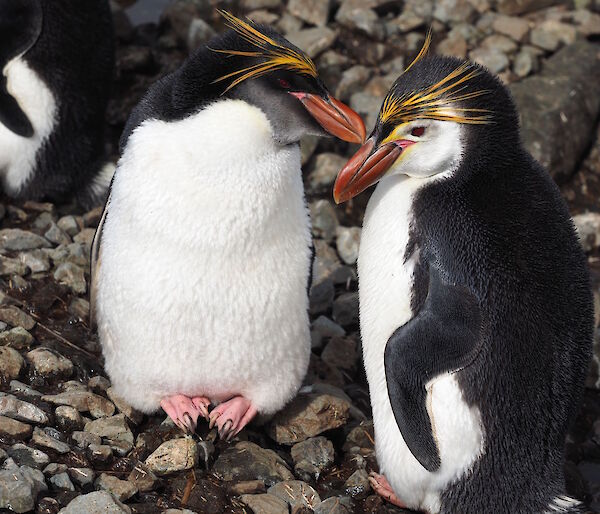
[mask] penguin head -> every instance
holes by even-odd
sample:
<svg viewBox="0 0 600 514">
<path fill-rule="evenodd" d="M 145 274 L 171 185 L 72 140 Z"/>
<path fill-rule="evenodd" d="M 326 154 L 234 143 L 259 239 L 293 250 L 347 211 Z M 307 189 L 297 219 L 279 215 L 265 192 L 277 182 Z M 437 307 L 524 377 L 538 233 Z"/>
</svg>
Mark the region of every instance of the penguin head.
<svg viewBox="0 0 600 514">
<path fill-rule="evenodd" d="M 367 140 L 339 173 L 334 188 L 335 203 L 347 201 L 386 176 L 404 175 L 416 178 L 425 178 L 450 172 L 457 174 L 466 158 L 481 160 L 482 154 L 494 152 L 490 147 L 520 145 L 518 117 L 510 95 L 498 78 L 479 65 L 451 57 L 438 56 L 424 57 L 430 42 L 429 33 L 424 46 L 416 58 L 394 84 L 383 101 L 375 127 Z"/>
<path fill-rule="evenodd" d="M 219 11 L 225 18 L 231 30 L 208 43 L 208 50 L 213 53 L 212 67 L 220 73 L 212 82 L 212 86 L 220 90 L 219 97 L 240 99 L 261 109 L 270 121 L 274 139 L 281 144 L 296 143 L 305 134 L 332 135 L 349 142 L 363 143 L 366 135 L 364 124 L 359 115 L 343 103 L 331 96 L 319 76 L 312 60 L 302 51 L 269 27 L 241 20 L 224 11 Z"/>
</svg>

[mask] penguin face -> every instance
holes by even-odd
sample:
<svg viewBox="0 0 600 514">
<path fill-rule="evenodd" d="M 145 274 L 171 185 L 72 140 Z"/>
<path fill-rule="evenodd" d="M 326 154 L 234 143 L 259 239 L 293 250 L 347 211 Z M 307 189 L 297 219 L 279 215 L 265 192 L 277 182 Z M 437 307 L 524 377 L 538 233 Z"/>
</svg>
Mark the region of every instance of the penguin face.
<svg viewBox="0 0 600 514">
<path fill-rule="evenodd" d="M 334 188 L 334 199 L 338 203 L 348 200 L 386 176 L 400 174 L 418 178 L 424 178 L 459 169 L 467 154 L 473 154 L 496 144 L 518 144 L 519 133 L 516 111 L 509 94 L 497 78 L 480 66 L 454 58 L 437 56 L 422 59 L 429 43 L 429 35 L 425 45 L 415 60 L 396 81 L 385 98 L 379 113 L 377 123 L 369 138 L 339 173 Z"/>
<path fill-rule="evenodd" d="M 306 54 L 268 27 L 247 23 L 221 10 L 232 30 L 228 35 L 212 42 L 207 46 L 214 52 L 228 57 L 219 68 L 228 71 L 212 83 L 227 85 L 221 95 L 231 98 L 241 99 L 261 109 L 266 115 L 272 126 L 274 139 L 281 144 L 297 143 L 304 134 L 325 135 L 330 134 L 346 141 L 358 143 L 363 143 L 367 132 L 360 116 L 347 106 L 331 96 L 318 75 L 314 63 Z"/>
</svg>

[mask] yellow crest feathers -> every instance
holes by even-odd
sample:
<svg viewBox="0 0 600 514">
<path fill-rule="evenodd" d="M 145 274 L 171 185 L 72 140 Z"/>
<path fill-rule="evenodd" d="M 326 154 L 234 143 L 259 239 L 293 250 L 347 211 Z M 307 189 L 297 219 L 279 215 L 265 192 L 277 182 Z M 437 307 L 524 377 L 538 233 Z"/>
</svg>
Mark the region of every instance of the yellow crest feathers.
<svg viewBox="0 0 600 514">
<path fill-rule="evenodd" d="M 253 24 L 244 21 L 223 10 L 217 10 L 225 18 L 228 27 L 234 30 L 246 41 L 254 46 L 257 50 L 249 51 L 244 51 L 220 49 L 213 49 L 213 51 L 231 56 L 248 56 L 265 59 L 258 63 L 227 74 L 213 81 L 213 84 L 230 78 L 234 79 L 225 90 L 223 94 L 245 80 L 257 77 L 278 69 L 282 69 L 307 75 L 317 77 L 316 67 L 311 59 L 307 55 L 279 43 L 272 38 L 264 34 Z"/>
</svg>

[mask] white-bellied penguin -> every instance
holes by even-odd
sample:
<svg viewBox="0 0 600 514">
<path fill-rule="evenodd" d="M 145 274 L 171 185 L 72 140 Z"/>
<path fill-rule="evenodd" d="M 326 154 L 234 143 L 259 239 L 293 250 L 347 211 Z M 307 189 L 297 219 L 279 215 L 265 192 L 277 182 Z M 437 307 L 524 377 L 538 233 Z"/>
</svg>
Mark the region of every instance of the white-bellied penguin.
<svg viewBox="0 0 600 514">
<path fill-rule="evenodd" d="M 83 1 L 77 0 L 0 0 L 0 131 L 0 179 L 3 191 L 10 197 L 67 201 L 74 197 L 86 208 L 104 201 L 115 165 L 105 163 L 103 131 L 105 111 L 109 97 L 114 59 L 112 16 L 108 0 Z"/>
<path fill-rule="evenodd" d="M 311 263 L 311 233 L 301 177 L 299 141 L 304 134 L 333 135 L 352 142 L 364 142 L 365 127 L 357 113 L 330 96 L 310 58 L 270 28 L 241 20 L 222 12 L 231 28 L 191 55 L 181 68 L 154 84 L 131 115 L 121 141 L 122 153 L 93 247 L 92 299 L 107 370 L 117 393 L 142 412 L 154 412 L 161 406 L 179 426 L 194 431 L 199 414 L 209 418 L 224 439 L 239 432 L 256 413 L 274 413 L 295 395 L 307 370 L 310 352 L 307 288 Z M 209 402 L 217 406 L 208 413 Z"/>
<path fill-rule="evenodd" d="M 486 69 L 466 61 L 440 56 L 424 57 L 429 37 L 423 51 L 387 93 L 371 136 L 339 174 L 333 191 L 337 203 L 346 201 L 378 181 L 366 210 L 358 260 L 361 336 L 373 411 L 376 448 L 381 475 L 371 475 L 373 488 L 393 502 L 426 512 L 454 514 L 580 512 L 580 502 L 566 495 L 563 471 L 564 438 L 577 410 L 591 351 L 593 311 L 586 262 L 565 203 L 548 173 L 531 157 L 521 144 L 517 111 L 507 89 Z"/>
</svg>

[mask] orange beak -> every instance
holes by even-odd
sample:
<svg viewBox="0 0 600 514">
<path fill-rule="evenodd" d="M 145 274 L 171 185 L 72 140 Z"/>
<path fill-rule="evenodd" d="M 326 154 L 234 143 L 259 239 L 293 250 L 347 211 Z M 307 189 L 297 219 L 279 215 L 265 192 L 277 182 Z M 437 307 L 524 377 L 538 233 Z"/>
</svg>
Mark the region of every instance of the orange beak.
<svg viewBox="0 0 600 514">
<path fill-rule="evenodd" d="M 337 204 L 347 201 L 360 193 L 381 179 L 407 146 L 412 145 L 412 141 L 401 140 L 387 143 L 375 149 L 375 141 L 372 136 L 355 154 L 338 174 L 333 191 L 334 199 Z"/>
<path fill-rule="evenodd" d="M 330 134 L 348 142 L 359 143 L 363 143 L 366 137 L 366 130 L 363 122 L 361 118 L 356 112 L 346 105 L 333 97 L 329 97 L 325 100 L 320 96 L 307 93 L 297 92 L 292 92 L 291 94 L 300 100 L 306 109 L 321 126 Z"/>
</svg>

